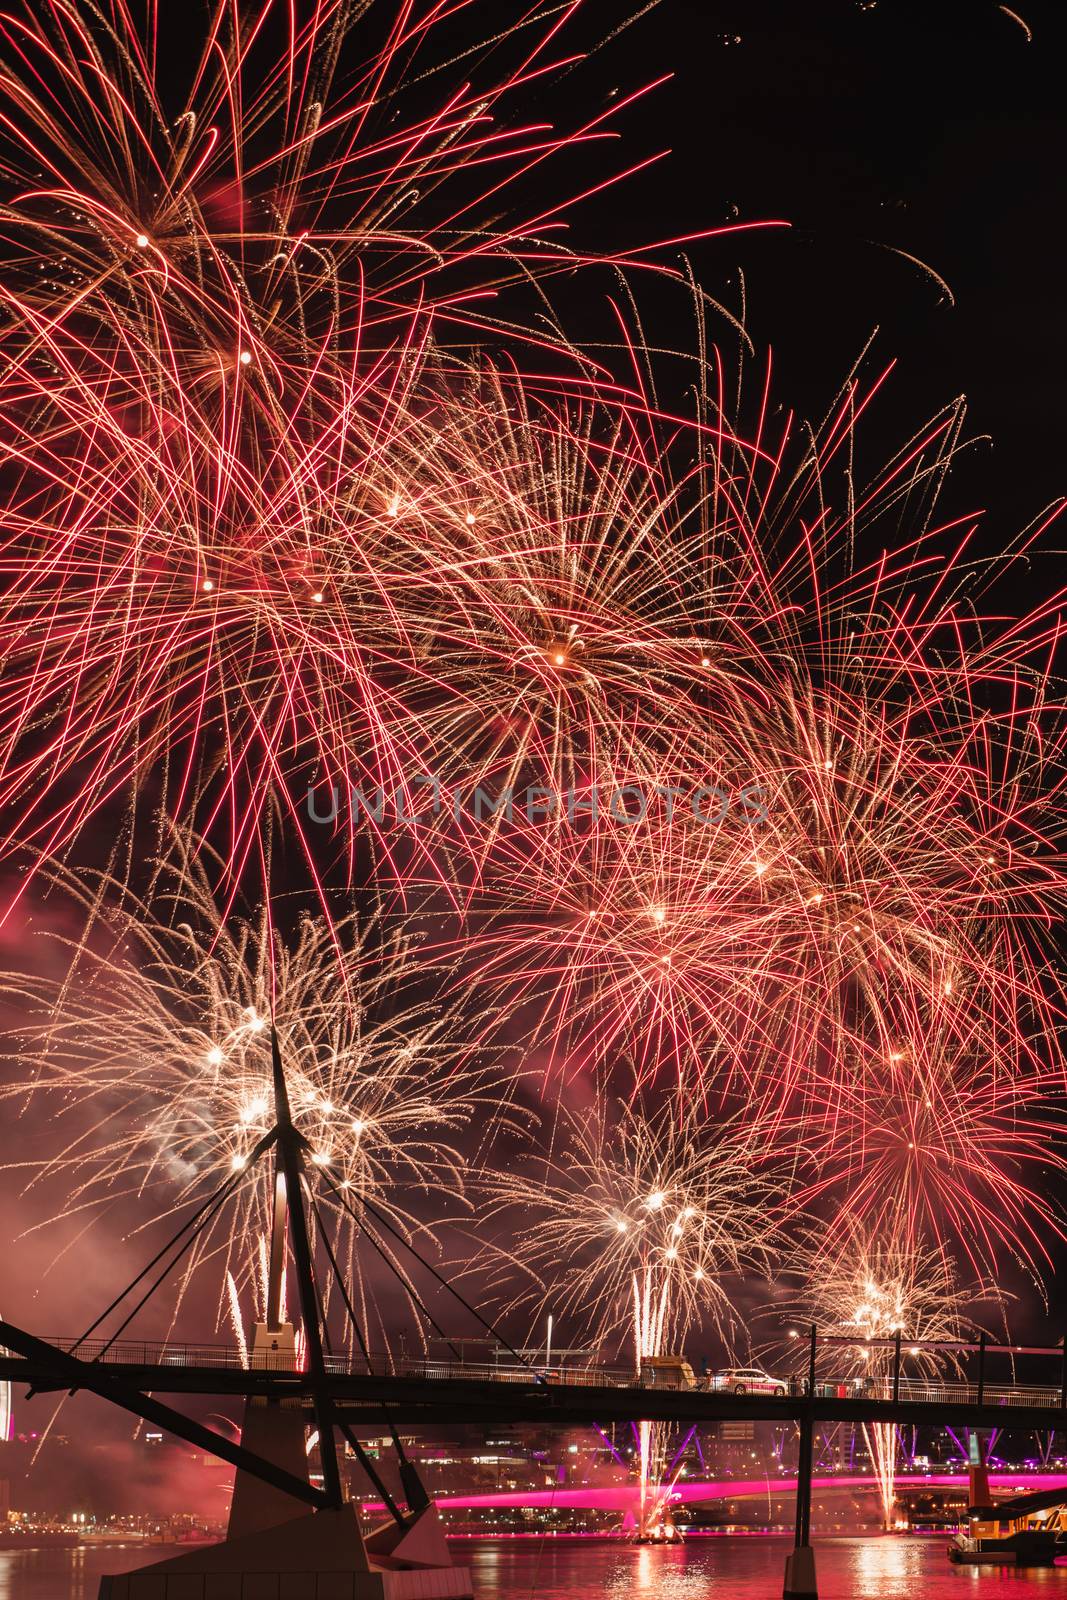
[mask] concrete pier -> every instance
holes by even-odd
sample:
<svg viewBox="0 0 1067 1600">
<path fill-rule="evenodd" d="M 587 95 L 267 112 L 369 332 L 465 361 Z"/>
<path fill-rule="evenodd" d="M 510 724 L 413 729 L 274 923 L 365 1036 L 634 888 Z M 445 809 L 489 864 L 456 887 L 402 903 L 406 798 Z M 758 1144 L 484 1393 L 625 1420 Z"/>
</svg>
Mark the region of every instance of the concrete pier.
<svg viewBox="0 0 1067 1600">
<path fill-rule="evenodd" d="M 103 1577 L 98 1600 L 474 1600 L 470 1573 L 464 1568 L 419 1565 L 417 1536 L 409 1548 L 375 1560 L 367 1552 L 352 1506 L 339 1511 L 323 1510 L 287 1522 L 271 1530 L 195 1550 L 126 1574 Z M 426 1554 L 436 1547 L 431 1537 Z"/>
<path fill-rule="evenodd" d="M 783 1600 L 818 1600 L 818 1596 L 814 1552 L 809 1544 L 794 1549 L 787 1558 L 783 1596 Z"/>
</svg>

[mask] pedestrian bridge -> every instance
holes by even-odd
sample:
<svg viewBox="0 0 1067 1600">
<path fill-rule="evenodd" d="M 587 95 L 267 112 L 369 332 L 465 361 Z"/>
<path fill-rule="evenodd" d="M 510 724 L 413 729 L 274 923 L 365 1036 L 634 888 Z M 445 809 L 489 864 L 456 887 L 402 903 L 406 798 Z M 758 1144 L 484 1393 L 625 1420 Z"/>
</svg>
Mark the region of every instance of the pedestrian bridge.
<svg viewBox="0 0 1067 1600">
<path fill-rule="evenodd" d="M 1015 1346 L 978 1343 L 936 1347 L 959 1371 L 968 1363 L 978 1369 L 971 1375 L 930 1378 L 905 1372 L 906 1349 L 892 1372 L 874 1377 L 834 1376 L 833 1358 L 849 1340 L 817 1339 L 807 1374 L 780 1379 L 781 1393 L 735 1393 L 698 1379 L 694 1388 L 646 1381 L 633 1368 L 575 1361 L 540 1368 L 502 1353 L 498 1359 L 467 1359 L 460 1340 L 448 1358 L 372 1353 L 367 1357 L 324 1353 L 325 1377 L 337 1413 L 353 1424 L 373 1423 L 387 1411 L 395 1422 L 544 1422 L 566 1426 L 638 1419 L 682 1423 L 736 1419 L 790 1420 L 808 1414 L 816 1421 L 875 1421 L 1039 1428 L 1063 1425 L 1067 1404 L 1063 1349 L 1058 1346 Z M 81 1340 L 54 1338 L 44 1342 L 85 1368 L 93 1389 L 112 1381 L 134 1390 L 176 1394 L 312 1396 L 316 1381 L 291 1355 L 262 1352 L 252 1361 L 238 1345 L 188 1343 L 175 1341 Z M 38 1391 L 72 1387 L 50 1362 L 11 1350 L 0 1356 L 0 1377 Z M 1003 1367 L 1033 1366 L 1037 1360 L 1056 1381 L 1037 1382 L 987 1374 L 994 1362 Z"/>
</svg>

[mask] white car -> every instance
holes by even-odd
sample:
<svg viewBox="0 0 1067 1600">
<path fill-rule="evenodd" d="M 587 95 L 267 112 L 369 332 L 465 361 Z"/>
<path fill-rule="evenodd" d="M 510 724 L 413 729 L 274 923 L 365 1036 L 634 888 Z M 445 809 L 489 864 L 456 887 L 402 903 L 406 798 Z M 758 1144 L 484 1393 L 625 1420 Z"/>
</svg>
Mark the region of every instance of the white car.
<svg viewBox="0 0 1067 1600">
<path fill-rule="evenodd" d="M 713 1375 L 708 1385 L 712 1391 L 729 1392 L 737 1395 L 752 1394 L 767 1394 L 784 1397 L 788 1389 L 784 1381 L 773 1378 L 761 1369 L 751 1367 L 728 1369 Z"/>
</svg>

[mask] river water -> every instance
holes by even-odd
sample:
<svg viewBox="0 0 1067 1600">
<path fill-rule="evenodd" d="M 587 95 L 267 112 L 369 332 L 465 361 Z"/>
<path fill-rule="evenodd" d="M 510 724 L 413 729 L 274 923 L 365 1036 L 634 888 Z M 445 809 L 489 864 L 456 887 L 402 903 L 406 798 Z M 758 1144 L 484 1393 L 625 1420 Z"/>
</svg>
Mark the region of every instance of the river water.
<svg viewBox="0 0 1067 1600">
<path fill-rule="evenodd" d="M 456 1546 L 456 1558 L 472 1566 L 479 1600 L 666 1600 L 780 1600 L 787 1540 L 777 1537 L 741 1536 L 690 1540 L 685 1546 L 668 1549 L 638 1548 L 607 1541 L 478 1540 Z M 1067 1566 L 1016 1573 L 1013 1569 L 953 1568 L 947 1560 L 943 1538 L 871 1536 L 819 1541 L 816 1556 L 821 1600 L 1032 1600 L 1067 1600 Z M 142 1546 L 112 1546 L 94 1549 L 0 1552 L 0 1600 L 96 1600 L 99 1574 L 124 1570 L 175 1554 L 174 1547 L 155 1550 Z"/>
</svg>

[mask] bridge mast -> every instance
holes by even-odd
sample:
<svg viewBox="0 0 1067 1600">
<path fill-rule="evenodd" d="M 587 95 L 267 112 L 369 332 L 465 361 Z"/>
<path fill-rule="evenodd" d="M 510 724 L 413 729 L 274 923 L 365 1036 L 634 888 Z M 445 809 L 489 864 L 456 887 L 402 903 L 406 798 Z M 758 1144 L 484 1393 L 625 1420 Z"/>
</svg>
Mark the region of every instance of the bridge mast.
<svg viewBox="0 0 1067 1600">
<path fill-rule="evenodd" d="M 276 1028 L 272 1021 L 271 1044 L 279 1173 L 275 1187 L 273 1254 L 281 1234 L 281 1249 L 284 1253 L 285 1215 L 287 1211 L 304 1334 L 306 1342 L 314 1413 L 319 1435 L 319 1451 L 323 1474 L 323 1485 L 329 1507 L 338 1508 L 344 1503 L 335 1436 L 335 1415 L 325 1366 L 318 1295 L 315 1287 L 310 1240 L 302 1193 L 303 1155 L 301 1142 L 293 1125 Z M 275 1290 L 280 1299 L 280 1278 Z M 279 1206 L 283 1215 L 279 1225 Z"/>
<path fill-rule="evenodd" d="M 334 1405 L 328 1393 L 322 1344 L 319 1298 L 315 1287 L 302 1187 L 303 1155 L 300 1137 L 293 1125 L 276 1030 L 271 1026 L 271 1043 L 275 1103 L 273 1196 L 265 1322 L 253 1327 L 250 1353 L 252 1366 L 291 1372 L 296 1366 L 294 1330 L 284 1304 L 287 1245 L 292 1244 L 300 1314 L 306 1342 L 314 1419 L 318 1430 L 325 1503 L 336 1510 L 343 1504 L 341 1474 L 336 1450 Z M 293 1476 L 308 1478 L 303 1405 L 291 1399 L 250 1396 L 246 1402 L 241 1439 L 253 1450 Z M 229 1518 L 230 1539 L 263 1532 L 297 1514 L 300 1508 L 250 1474 L 236 1474 Z"/>
<path fill-rule="evenodd" d="M 266 1304 L 266 1325 L 270 1333 L 278 1333 L 283 1325 L 283 1295 L 288 1207 L 285 1176 L 279 1156 L 276 1151 L 273 1213 Z"/>
</svg>

